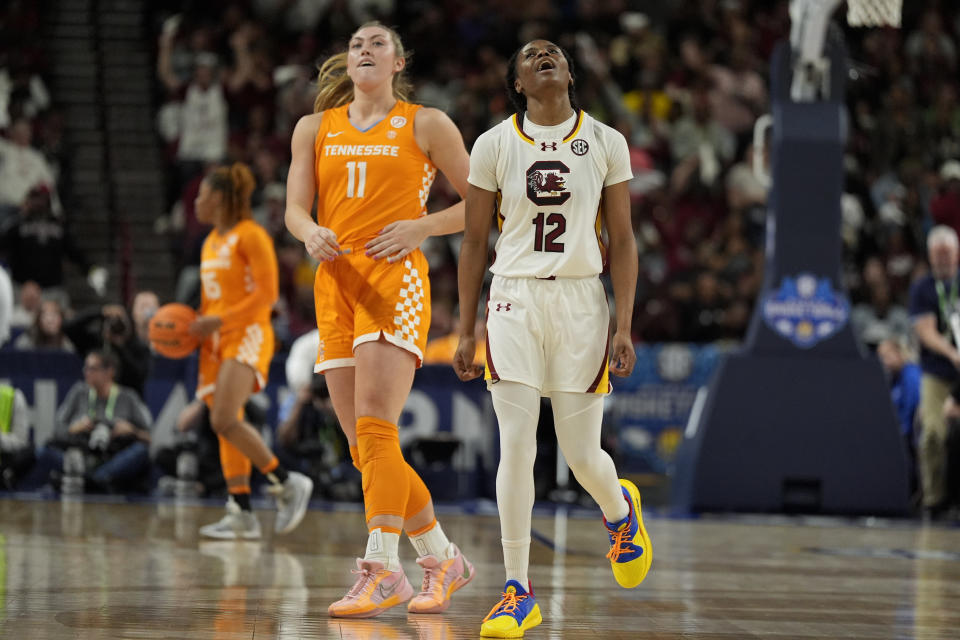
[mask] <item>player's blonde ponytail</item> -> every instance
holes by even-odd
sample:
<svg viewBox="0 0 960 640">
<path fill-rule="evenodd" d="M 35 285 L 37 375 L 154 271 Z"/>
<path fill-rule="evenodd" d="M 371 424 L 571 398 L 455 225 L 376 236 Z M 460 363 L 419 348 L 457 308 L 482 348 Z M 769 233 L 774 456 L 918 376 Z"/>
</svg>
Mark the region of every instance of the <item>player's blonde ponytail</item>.
<svg viewBox="0 0 960 640">
<path fill-rule="evenodd" d="M 314 105 L 314 114 L 328 109 L 339 107 L 352 101 L 353 95 L 353 88 L 352 81 L 347 74 L 347 55 L 344 51 L 330 57 L 320 66 L 317 82 L 318 91 Z"/>
<path fill-rule="evenodd" d="M 341 52 L 330 57 L 320 66 L 317 81 L 317 94 L 314 105 L 314 113 L 345 105 L 353 100 L 354 92 L 353 83 L 347 73 L 347 52 Z M 379 27 L 389 34 L 395 48 L 395 56 L 409 64 L 412 52 L 406 51 L 397 32 L 377 21 L 370 21 L 360 26 L 357 31 L 367 27 Z M 393 76 L 392 85 L 394 97 L 407 102 L 412 94 L 413 86 L 408 77 L 405 64 L 403 69 Z"/>
</svg>

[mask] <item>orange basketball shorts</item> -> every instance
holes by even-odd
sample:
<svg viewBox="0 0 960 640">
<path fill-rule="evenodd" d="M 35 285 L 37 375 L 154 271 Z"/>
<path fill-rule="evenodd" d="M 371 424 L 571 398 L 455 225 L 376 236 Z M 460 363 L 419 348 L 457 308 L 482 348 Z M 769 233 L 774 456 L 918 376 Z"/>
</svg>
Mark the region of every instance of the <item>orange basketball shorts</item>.
<svg viewBox="0 0 960 640">
<path fill-rule="evenodd" d="M 316 272 L 314 292 L 320 341 L 315 372 L 355 365 L 354 350 L 359 344 L 377 340 L 382 336 L 389 342 L 415 355 L 418 368 L 422 363 L 430 321 L 430 293 L 427 261 L 421 250 L 416 250 L 395 263 L 368 258 L 360 247 L 350 253 L 320 264 Z"/>
<path fill-rule="evenodd" d="M 254 322 L 243 327 L 225 332 L 215 332 L 201 343 L 199 362 L 199 378 L 196 394 L 197 398 L 212 400 L 222 362 L 233 359 L 251 367 L 255 373 L 255 391 L 262 389 L 267 383 L 269 368 L 274 350 L 274 334 L 270 322 Z"/>
</svg>

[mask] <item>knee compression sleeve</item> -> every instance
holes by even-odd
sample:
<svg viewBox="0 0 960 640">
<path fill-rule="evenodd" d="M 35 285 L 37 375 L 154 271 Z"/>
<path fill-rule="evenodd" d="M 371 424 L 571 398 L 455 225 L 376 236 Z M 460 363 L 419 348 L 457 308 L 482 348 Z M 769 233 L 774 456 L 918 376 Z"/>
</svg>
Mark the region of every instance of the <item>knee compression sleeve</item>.
<svg viewBox="0 0 960 640">
<path fill-rule="evenodd" d="M 396 425 L 377 418 L 364 416 L 357 419 L 357 428 L 358 448 L 361 462 L 362 482 L 367 520 L 379 515 L 392 515 L 403 517 L 406 511 L 410 488 L 410 478 L 399 445 L 398 429 Z"/>
<path fill-rule="evenodd" d="M 404 463 L 407 472 L 409 484 L 409 490 L 407 504 L 404 516 L 405 520 L 413 517 L 422 511 L 431 500 L 431 494 L 423 481 L 417 473 L 407 462 Z"/>
</svg>

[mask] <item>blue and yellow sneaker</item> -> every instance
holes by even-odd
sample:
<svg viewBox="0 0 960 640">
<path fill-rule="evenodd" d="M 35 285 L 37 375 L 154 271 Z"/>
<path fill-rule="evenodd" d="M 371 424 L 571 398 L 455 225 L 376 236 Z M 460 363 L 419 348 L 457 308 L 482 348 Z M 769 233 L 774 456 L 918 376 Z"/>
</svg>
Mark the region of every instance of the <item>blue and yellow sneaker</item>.
<svg viewBox="0 0 960 640">
<path fill-rule="evenodd" d="M 535 599 L 532 589 L 528 592 L 515 580 L 508 580 L 505 585 L 501 600 L 494 606 L 483 621 L 480 634 L 482 637 L 505 638 L 523 638 L 525 630 L 539 625 L 542 621 L 540 609 Z"/>
<path fill-rule="evenodd" d="M 623 494 L 629 505 L 630 511 L 626 519 L 617 523 L 608 523 L 604 517 L 604 523 L 609 536 L 611 548 L 606 557 L 610 560 L 614 576 L 619 585 L 625 588 L 637 587 L 646 577 L 652 562 L 652 544 L 643 524 L 642 518 L 640 492 L 630 480 L 620 479 Z"/>
</svg>

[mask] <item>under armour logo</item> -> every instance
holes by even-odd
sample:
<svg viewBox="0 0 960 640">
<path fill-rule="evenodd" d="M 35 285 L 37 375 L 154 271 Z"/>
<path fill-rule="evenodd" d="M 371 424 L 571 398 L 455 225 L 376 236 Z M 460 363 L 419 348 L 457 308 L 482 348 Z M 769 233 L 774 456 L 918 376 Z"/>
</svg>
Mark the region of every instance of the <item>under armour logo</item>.
<svg viewBox="0 0 960 640">
<path fill-rule="evenodd" d="M 555 142 L 548 143 L 544 142 L 541 142 L 541 151 L 547 151 L 548 147 L 553 151 L 557 151 L 557 143 Z"/>
<path fill-rule="evenodd" d="M 511 307 L 511 303 L 497 303 L 496 307 L 496 311 L 510 311 Z"/>
</svg>

